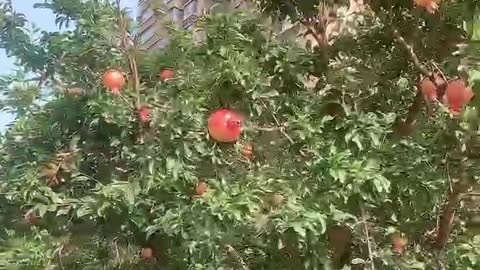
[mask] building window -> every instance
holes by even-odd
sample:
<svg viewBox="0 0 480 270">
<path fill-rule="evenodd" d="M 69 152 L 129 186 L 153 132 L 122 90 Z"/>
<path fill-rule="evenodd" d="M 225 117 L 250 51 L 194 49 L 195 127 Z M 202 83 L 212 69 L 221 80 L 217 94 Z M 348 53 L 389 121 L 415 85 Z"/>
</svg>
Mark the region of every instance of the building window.
<svg viewBox="0 0 480 270">
<path fill-rule="evenodd" d="M 164 48 L 168 46 L 170 42 L 168 38 L 166 38 L 159 40 L 159 41 L 151 46 L 150 49 L 160 49 Z"/>
<path fill-rule="evenodd" d="M 142 12 L 141 17 L 141 23 L 145 22 L 154 15 L 153 9 L 152 11 L 149 7 L 148 9 L 144 10 L 144 12 Z"/>
<path fill-rule="evenodd" d="M 194 23 L 190 23 L 190 24 L 184 27 L 187 31 L 192 31 L 194 26 Z"/>
<path fill-rule="evenodd" d="M 171 16 L 173 21 L 182 21 L 183 19 L 184 13 L 183 11 L 179 9 L 174 7 L 170 11 Z"/>
<path fill-rule="evenodd" d="M 153 25 L 144 32 L 141 35 L 141 39 L 143 44 L 144 43 L 148 41 L 154 37 L 156 34 L 157 36 L 157 30 L 155 26 L 156 25 Z"/>
<path fill-rule="evenodd" d="M 248 7 L 246 1 L 244 0 L 234 0 L 233 3 L 233 7 L 237 9 L 246 9 Z"/>
<path fill-rule="evenodd" d="M 186 19 L 193 15 L 197 15 L 197 0 L 192 0 L 188 2 L 187 2 L 184 7 L 184 19 Z"/>
</svg>

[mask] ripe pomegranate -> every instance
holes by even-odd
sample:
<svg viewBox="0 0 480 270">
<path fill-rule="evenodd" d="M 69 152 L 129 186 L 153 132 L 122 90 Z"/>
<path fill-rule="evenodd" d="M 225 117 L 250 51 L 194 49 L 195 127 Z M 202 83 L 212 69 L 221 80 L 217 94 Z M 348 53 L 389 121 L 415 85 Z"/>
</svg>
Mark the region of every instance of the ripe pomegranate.
<svg viewBox="0 0 480 270">
<path fill-rule="evenodd" d="M 274 207 L 278 207 L 284 204 L 285 200 L 285 197 L 282 195 L 277 193 L 273 195 L 271 199 L 272 200 L 272 204 Z"/>
<path fill-rule="evenodd" d="M 142 247 L 140 254 L 141 258 L 145 261 L 151 261 L 155 258 L 154 257 L 152 248 L 148 247 L 144 247 L 143 249 Z"/>
<path fill-rule="evenodd" d="M 467 86 L 465 82 L 461 79 L 450 80 L 447 86 L 445 94 L 443 98 L 444 105 L 448 105 L 450 112 L 454 115 L 458 115 L 462 113 L 463 107 L 469 103 L 473 99 L 475 95 L 471 88 L 472 87 Z"/>
<path fill-rule="evenodd" d="M 65 179 L 59 176 L 55 176 L 49 179 L 48 178 L 47 184 L 50 188 L 54 188 L 58 187 L 64 183 L 65 181 Z"/>
<path fill-rule="evenodd" d="M 251 143 L 247 143 L 243 148 L 241 152 L 245 158 L 252 160 L 254 156 L 254 148 L 252 144 Z"/>
<path fill-rule="evenodd" d="M 405 252 L 408 242 L 408 240 L 398 234 L 396 234 L 392 236 L 392 251 L 398 255 L 403 255 L 404 251 Z"/>
<path fill-rule="evenodd" d="M 36 225 L 39 220 L 39 218 L 33 209 L 32 209 L 28 211 L 27 212 L 24 216 L 24 220 L 25 220 L 27 224 L 32 225 Z"/>
<path fill-rule="evenodd" d="M 215 140 L 219 142 L 229 143 L 237 141 L 240 137 L 243 130 L 243 119 L 237 114 L 232 111 L 226 109 L 222 109 L 215 112 L 211 114 L 208 120 L 208 130 L 211 137 Z"/>
<path fill-rule="evenodd" d="M 137 111 L 140 121 L 145 124 L 150 122 L 151 120 L 151 110 L 148 106 L 144 105 L 144 106 L 139 107 Z"/>
<path fill-rule="evenodd" d="M 439 9 L 438 2 L 441 0 L 414 0 L 415 4 L 420 7 L 426 10 L 428 13 L 433 14 Z"/>
<path fill-rule="evenodd" d="M 203 181 L 201 181 L 196 185 L 195 190 L 195 195 L 200 197 L 204 195 L 207 191 L 208 187 L 207 183 Z"/>
<path fill-rule="evenodd" d="M 430 78 L 426 77 L 425 77 L 421 80 L 419 85 L 418 90 L 421 91 L 426 101 L 429 102 L 437 101 L 439 95 L 443 94 L 439 92 L 440 88 L 445 85 L 445 80 L 438 74 L 434 74 L 435 82 L 434 84 Z"/>
<path fill-rule="evenodd" d="M 119 95 L 121 90 L 122 90 L 125 85 L 126 81 L 125 78 L 124 73 L 121 72 L 117 70 L 111 69 L 104 73 L 103 78 L 103 83 L 106 88 L 113 94 L 115 95 Z"/>
<path fill-rule="evenodd" d="M 175 71 L 172 69 L 168 68 L 163 70 L 160 75 L 160 79 L 162 82 L 167 81 L 174 78 L 175 76 Z"/>
<path fill-rule="evenodd" d="M 74 87 L 66 89 L 66 93 L 69 95 L 74 97 L 78 97 L 82 95 L 84 91 L 83 90 L 82 88 L 77 87 Z"/>
</svg>

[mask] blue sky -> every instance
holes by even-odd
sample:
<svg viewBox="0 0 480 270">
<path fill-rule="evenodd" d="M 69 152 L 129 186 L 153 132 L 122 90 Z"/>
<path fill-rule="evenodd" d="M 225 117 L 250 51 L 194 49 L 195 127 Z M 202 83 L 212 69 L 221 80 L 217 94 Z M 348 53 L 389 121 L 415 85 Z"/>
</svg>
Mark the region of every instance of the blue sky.
<svg viewBox="0 0 480 270">
<path fill-rule="evenodd" d="M 44 30 L 51 31 L 55 31 L 58 29 L 54 22 L 55 18 L 53 14 L 49 10 L 43 9 L 34 9 L 33 5 L 38 2 L 43 2 L 43 0 L 12 0 L 13 4 L 16 11 L 25 14 L 28 20 L 33 23 L 38 27 Z M 8 74 L 14 67 L 14 59 L 7 58 L 4 51 L 0 49 L 0 74 Z M 4 131 L 5 127 L 9 123 L 13 120 L 13 116 L 2 112 L 0 112 L 0 131 Z M 136 6 L 139 0 L 122 0 L 121 2 L 123 6 L 129 7 L 133 12 L 132 16 L 136 16 Z M 0 3 L 4 3 L 6 0 L 0 0 Z"/>
</svg>

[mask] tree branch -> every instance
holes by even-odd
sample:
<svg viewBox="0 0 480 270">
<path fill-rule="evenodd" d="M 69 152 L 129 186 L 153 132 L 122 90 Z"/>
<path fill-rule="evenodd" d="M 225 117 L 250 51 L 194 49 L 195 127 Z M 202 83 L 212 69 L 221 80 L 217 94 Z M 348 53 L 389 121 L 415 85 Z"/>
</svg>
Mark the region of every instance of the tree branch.
<svg viewBox="0 0 480 270">
<path fill-rule="evenodd" d="M 225 247 L 227 251 L 227 254 L 237 261 L 242 267 L 243 270 L 250 270 L 246 263 L 245 262 L 235 249 L 230 245 L 226 245 Z"/>
<path fill-rule="evenodd" d="M 460 166 L 461 171 L 460 174 L 460 180 L 454 184 L 452 189 L 449 192 L 444 209 L 439 221 L 437 230 L 437 234 L 434 245 L 435 249 L 440 250 L 444 249 L 448 241 L 452 227 L 458 204 L 460 203 L 461 197 L 470 187 L 469 182 L 468 175 L 466 169 L 466 159 L 462 159 Z"/>
<path fill-rule="evenodd" d="M 409 57 L 412 61 L 417 69 L 425 76 L 431 78 L 432 82 L 436 83 L 432 73 L 428 71 L 428 69 L 422 64 L 414 50 L 413 46 L 407 43 L 406 40 L 402 37 L 400 33 L 397 29 L 393 29 L 393 34 L 395 38 L 396 41 L 408 52 L 409 56 Z"/>
<path fill-rule="evenodd" d="M 363 206 L 362 205 L 360 206 L 361 210 L 362 218 L 362 222 L 364 226 L 364 232 L 367 245 L 369 258 L 371 265 L 371 270 L 375 270 L 375 266 L 374 262 L 372 249 L 370 239 L 366 216 L 367 216 L 366 212 Z"/>
<path fill-rule="evenodd" d="M 409 107 L 406 119 L 403 123 L 398 122 L 399 134 L 403 136 L 408 135 L 413 131 L 413 127 L 420 112 L 423 104 L 423 99 L 422 95 L 420 91 L 418 91 L 414 99 L 413 103 Z M 411 61 L 412 61 L 414 65 L 425 77 L 429 77 L 432 82 L 438 87 L 437 82 L 434 77 L 433 73 L 428 70 L 421 62 L 416 54 L 412 45 L 408 44 L 397 29 L 393 29 L 393 34 L 395 39 L 407 52 Z"/>
<path fill-rule="evenodd" d="M 128 30 L 128 23 L 127 19 L 123 16 L 120 4 L 120 0 L 116 0 L 116 4 L 118 11 L 119 15 L 119 27 L 122 34 L 121 41 L 121 48 L 127 57 L 128 61 L 129 67 L 133 81 L 133 88 L 137 95 L 137 106 L 140 106 L 140 84 L 138 70 L 138 66 L 135 58 L 134 51 L 130 51 L 135 48 L 135 42 L 130 37 Z"/>
</svg>

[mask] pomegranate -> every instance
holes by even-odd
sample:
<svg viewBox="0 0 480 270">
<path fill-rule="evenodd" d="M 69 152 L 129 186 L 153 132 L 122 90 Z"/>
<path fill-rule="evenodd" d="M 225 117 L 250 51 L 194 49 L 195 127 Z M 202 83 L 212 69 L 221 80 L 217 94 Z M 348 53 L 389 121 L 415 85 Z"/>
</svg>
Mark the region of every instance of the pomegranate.
<svg viewBox="0 0 480 270">
<path fill-rule="evenodd" d="M 175 71 L 172 69 L 168 68 L 163 70 L 160 75 L 160 79 L 162 82 L 167 81 L 174 78 L 175 76 Z"/>
<path fill-rule="evenodd" d="M 397 234 L 396 234 L 392 236 L 392 251 L 398 255 L 403 255 L 404 251 L 405 252 L 408 242 L 409 241 L 405 238 Z"/>
<path fill-rule="evenodd" d="M 439 8 L 438 3 L 441 0 L 414 0 L 415 4 L 420 7 L 424 9 L 429 13 L 431 14 L 435 13 L 438 9 Z"/>
<path fill-rule="evenodd" d="M 284 204 L 285 200 L 285 197 L 282 195 L 277 193 L 275 194 L 271 197 L 272 205 L 275 207 L 279 207 Z"/>
<path fill-rule="evenodd" d="M 39 220 L 39 218 L 33 209 L 32 209 L 28 211 L 27 212 L 24 216 L 24 220 L 25 220 L 27 224 L 32 225 L 36 225 Z"/>
<path fill-rule="evenodd" d="M 65 182 L 65 178 L 64 180 L 63 178 L 58 176 L 51 177 L 53 178 L 48 179 L 47 184 L 49 187 L 54 188 L 58 187 Z"/>
<path fill-rule="evenodd" d="M 440 88 L 445 84 L 445 80 L 438 74 L 434 75 L 435 80 L 435 84 L 430 78 L 426 77 L 421 80 L 418 88 L 422 93 L 426 101 L 429 102 L 437 101 L 439 95 L 443 94 L 439 92 Z"/>
<path fill-rule="evenodd" d="M 143 249 L 142 247 L 140 254 L 141 258 L 145 261 L 151 261 L 155 258 L 154 257 L 152 248 L 148 247 L 144 247 Z"/>
<path fill-rule="evenodd" d="M 240 137 L 243 130 L 243 119 L 237 114 L 232 111 L 226 109 L 222 109 L 215 112 L 211 114 L 208 120 L 208 130 L 211 137 L 215 140 L 219 142 L 229 143 L 237 141 Z"/>
<path fill-rule="evenodd" d="M 208 187 L 207 183 L 203 181 L 201 181 L 196 185 L 195 190 L 195 195 L 200 197 L 204 195 L 207 191 Z"/>
<path fill-rule="evenodd" d="M 463 107 L 469 103 L 473 99 L 475 95 L 471 88 L 472 87 L 467 86 L 465 82 L 461 79 L 450 80 L 447 86 L 445 94 L 443 98 L 443 103 L 449 106 L 450 112 L 454 115 L 458 115 L 462 113 Z"/>
<path fill-rule="evenodd" d="M 122 90 L 125 85 L 126 81 L 125 78 L 124 73 L 121 72 L 117 70 L 111 69 L 104 73 L 103 78 L 103 83 L 106 88 L 113 94 L 115 95 L 119 95 L 121 90 Z"/>
<path fill-rule="evenodd" d="M 254 148 L 252 144 L 251 143 L 247 143 L 243 148 L 241 152 L 245 158 L 249 159 L 253 159 L 254 155 Z"/>
<path fill-rule="evenodd" d="M 78 97 L 82 95 L 84 91 L 83 90 L 82 88 L 77 87 L 74 87 L 66 89 L 66 93 L 69 95 L 74 97 Z"/>
<path fill-rule="evenodd" d="M 150 122 L 151 120 L 151 110 L 148 106 L 144 105 L 144 106 L 139 107 L 137 111 L 140 121 L 145 124 Z"/>
</svg>

